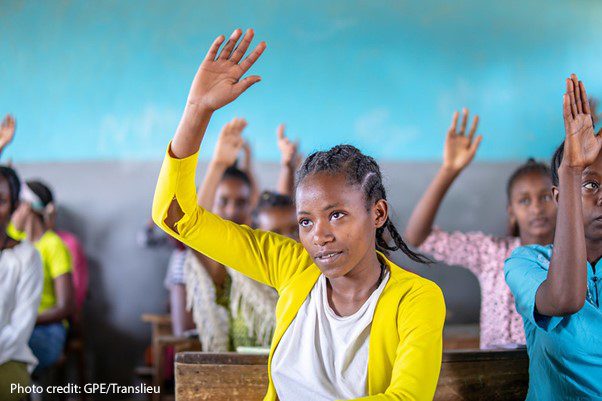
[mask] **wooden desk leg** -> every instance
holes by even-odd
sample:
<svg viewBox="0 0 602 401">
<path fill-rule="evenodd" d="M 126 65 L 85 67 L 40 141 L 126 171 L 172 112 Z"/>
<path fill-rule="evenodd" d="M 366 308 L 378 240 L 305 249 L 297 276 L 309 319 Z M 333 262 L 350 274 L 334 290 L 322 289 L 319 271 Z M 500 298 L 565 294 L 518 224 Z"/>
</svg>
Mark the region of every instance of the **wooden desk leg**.
<svg viewBox="0 0 602 401">
<path fill-rule="evenodd" d="M 163 377 L 164 351 L 157 340 L 153 344 L 153 358 L 154 362 L 153 371 L 153 386 L 158 386 L 160 390 L 159 394 L 153 393 L 152 397 L 152 401 L 160 401 L 163 389 Z"/>
</svg>

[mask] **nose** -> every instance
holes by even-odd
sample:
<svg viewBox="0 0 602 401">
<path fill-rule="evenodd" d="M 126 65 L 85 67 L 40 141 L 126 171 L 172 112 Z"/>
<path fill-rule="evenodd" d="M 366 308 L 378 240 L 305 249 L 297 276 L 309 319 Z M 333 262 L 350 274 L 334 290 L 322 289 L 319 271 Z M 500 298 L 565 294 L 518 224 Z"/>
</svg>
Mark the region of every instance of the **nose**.
<svg viewBox="0 0 602 401">
<path fill-rule="evenodd" d="M 237 218 L 238 212 L 238 207 L 233 203 L 235 202 L 229 202 L 225 205 L 224 210 L 224 217 L 228 220 L 234 220 L 236 216 Z"/>
<path fill-rule="evenodd" d="M 536 214 L 540 214 L 544 209 L 544 204 L 541 199 L 536 198 L 532 203 L 531 205 L 533 210 L 535 213 Z"/>
<path fill-rule="evenodd" d="M 334 236 L 330 228 L 328 223 L 320 220 L 315 223 L 313 233 L 313 241 L 315 245 L 323 246 L 330 242 L 334 241 Z"/>
</svg>

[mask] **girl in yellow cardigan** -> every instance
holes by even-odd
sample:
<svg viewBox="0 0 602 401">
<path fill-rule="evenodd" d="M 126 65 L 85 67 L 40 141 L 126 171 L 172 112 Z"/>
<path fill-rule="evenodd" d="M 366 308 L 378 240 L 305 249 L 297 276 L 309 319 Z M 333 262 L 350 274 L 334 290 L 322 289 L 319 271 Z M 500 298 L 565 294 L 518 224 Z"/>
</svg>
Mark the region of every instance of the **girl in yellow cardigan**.
<svg viewBox="0 0 602 401">
<path fill-rule="evenodd" d="M 221 36 L 214 41 L 194 78 L 183 115 L 174 137 L 168 148 L 158 181 L 153 204 L 153 218 L 156 224 L 180 241 L 215 260 L 276 289 L 280 295 L 276 310 L 276 325 L 268 363 L 269 385 L 265 399 L 282 401 L 351 399 L 372 400 L 429 400 L 433 398 L 441 365 L 442 333 L 445 311 L 442 293 L 435 284 L 397 266 L 386 258 L 387 251 L 400 249 L 413 260 L 424 262 L 425 258 L 409 250 L 388 217 L 388 205 L 379 167 L 375 161 L 352 146 L 344 145 L 310 155 L 300 168 L 297 178 L 296 204 L 300 243 L 280 235 L 253 229 L 224 220 L 197 205 L 195 190 L 195 173 L 200 145 L 213 112 L 231 102 L 260 79 L 259 75 L 242 78 L 266 48 L 263 41 L 243 60 L 253 37 L 253 30 L 248 30 L 239 42 L 243 32 L 237 28 L 218 54 L 225 37 Z M 394 242 L 391 246 L 384 237 L 385 229 Z"/>
</svg>

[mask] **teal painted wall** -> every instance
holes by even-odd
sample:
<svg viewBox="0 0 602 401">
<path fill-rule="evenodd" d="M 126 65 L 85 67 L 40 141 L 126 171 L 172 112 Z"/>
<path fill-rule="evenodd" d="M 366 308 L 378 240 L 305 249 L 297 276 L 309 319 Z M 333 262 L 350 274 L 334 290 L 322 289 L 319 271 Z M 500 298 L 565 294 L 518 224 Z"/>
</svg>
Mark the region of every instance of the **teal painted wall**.
<svg viewBox="0 0 602 401">
<path fill-rule="evenodd" d="M 602 1 L 533 0 L 528 2 L 448 1 L 236 1 L 13 1 L 1 0 L 0 5 L 0 113 L 13 112 L 18 120 L 18 136 L 5 156 L 22 162 L 119 159 L 123 160 L 160 159 L 175 128 L 194 72 L 212 39 L 220 33 L 229 34 L 234 27 L 255 27 L 258 39 L 267 40 L 268 50 L 251 72 L 262 75 L 263 81 L 214 117 L 207 146 L 212 146 L 219 126 L 236 115 L 249 119 L 248 135 L 260 160 L 273 161 L 279 156 L 273 142 L 275 126 L 286 121 L 291 136 L 301 139 L 304 153 L 342 142 L 352 142 L 378 158 L 397 161 L 438 160 L 452 111 L 465 105 L 481 115 L 485 138 L 478 159 L 485 161 L 519 160 L 531 156 L 547 159 L 562 137 L 561 100 L 565 76 L 572 71 L 579 73 L 591 94 L 602 96 Z"/>
</svg>

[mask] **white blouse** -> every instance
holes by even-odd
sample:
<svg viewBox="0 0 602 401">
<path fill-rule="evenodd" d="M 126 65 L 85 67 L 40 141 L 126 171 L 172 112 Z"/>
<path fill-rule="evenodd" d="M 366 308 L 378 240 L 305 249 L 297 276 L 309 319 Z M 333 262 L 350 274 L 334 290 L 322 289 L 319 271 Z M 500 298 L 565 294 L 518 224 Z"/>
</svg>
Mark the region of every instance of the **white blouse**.
<svg viewBox="0 0 602 401">
<path fill-rule="evenodd" d="M 284 334 L 274 353 L 272 361 L 272 377 L 279 401 L 328 401 L 361 397 L 367 395 L 367 374 L 369 341 L 371 325 L 376 304 L 389 278 L 389 272 L 386 271 L 379 286 L 357 312 L 349 316 L 338 316 L 329 305 L 327 297 L 327 282 L 325 276 L 321 275 L 289 327 Z"/>
<path fill-rule="evenodd" d="M 30 242 L 24 241 L 10 249 L 3 250 L 0 255 L 0 364 L 11 361 L 27 362 L 30 373 L 38 363 L 28 345 L 28 342 L 34 327 L 37 316 L 37 312 L 40 301 L 43 283 L 43 274 L 41 258 L 38 252 Z"/>
</svg>

